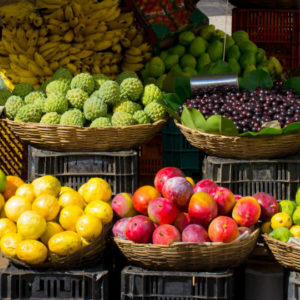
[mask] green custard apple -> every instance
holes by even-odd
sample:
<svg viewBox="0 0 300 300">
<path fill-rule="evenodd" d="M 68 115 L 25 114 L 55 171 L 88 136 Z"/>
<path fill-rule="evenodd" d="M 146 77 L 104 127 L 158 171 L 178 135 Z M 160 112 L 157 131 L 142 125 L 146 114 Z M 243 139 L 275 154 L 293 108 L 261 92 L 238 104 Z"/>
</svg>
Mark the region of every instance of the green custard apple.
<svg viewBox="0 0 300 300">
<path fill-rule="evenodd" d="M 121 73 L 117 76 L 116 81 L 120 86 L 123 81 L 124 80 L 130 78 L 134 78 L 139 79 L 138 75 L 134 72 L 130 71 L 125 71 Z"/>
<path fill-rule="evenodd" d="M 139 79 L 133 78 L 128 78 L 124 80 L 123 80 L 120 86 L 120 95 L 121 99 L 128 99 L 134 101 L 140 100 L 139 99 L 142 94 L 144 88 L 142 83 Z"/>
<path fill-rule="evenodd" d="M 34 102 L 38 99 L 40 99 L 45 100 L 46 98 L 45 94 L 41 91 L 34 91 L 30 93 L 24 98 L 25 105 L 26 104 L 34 104 Z"/>
<path fill-rule="evenodd" d="M 101 85 L 101 86 L 99 90 L 99 95 L 98 93 L 99 98 L 109 105 L 111 105 L 113 106 L 119 103 L 120 101 L 120 88 L 117 82 L 110 80 L 106 81 Z"/>
<path fill-rule="evenodd" d="M 39 107 L 33 104 L 26 104 L 19 109 L 15 118 L 15 120 L 25 122 L 40 122 L 42 116 L 42 112 Z"/>
<path fill-rule="evenodd" d="M 91 76 L 93 76 L 95 84 L 95 90 L 98 90 L 102 84 L 103 83 L 108 80 L 110 79 L 105 75 L 103 74 L 94 74 Z"/>
<path fill-rule="evenodd" d="M 8 118 L 12 120 L 14 119 L 17 114 L 18 110 L 23 106 L 24 106 L 24 103 L 21 97 L 13 95 L 8 98 L 5 104 L 5 113 Z"/>
<path fill-rule="evenodd" d="M 124 112 L 119 111 L 117 112 L 116 112 L 112 115 L 111 122 L 113 126 L 129 126 L 137 124 L 136 120 L 135 120 L 131 114 Z"/>
<path fill-rule="evenodd" d="M 161 91 L 157 86 L 153 84 L 150 84 L 145 86 L 144 91 L 142 98 L 142 102 L 145 106 L 149 104 L 150 102 L 154 101 L 158 101 L 162 100 L 163 96 L 162 92 Z"/>
<path fill-rule="evenodd" d="M 127 100 L 128 101 L 124 101 L 114 107 L 113 111 L 116 112 L 121 111 L 126 112 L 133 115 L 135 112 L 142 109 L 141 105 L 135 102 Z"/>
<path fill-rule="evenodd" d="M 46 99 L 44 103 L 43 112 L 56 112 L 60 114 L 62 114 L 68 110 L 68 101 L 65 96 L 64 96 L 61 94 L 50 94 Z"/>
<path fill-rule="evenodd" d="M 49 113 L 45 113 L 47 114 L 43 115 L 40 121 L 41 124 L 50 124 L 55 125 L 53 124 L 58 124 L 60 123 L 61 115 L 55 112 L 51 112 Z"/>
<path fill-rule="evenodd" d="M 80 127 L 84 126 L 85 120 L 83 113 L 80 110 L 76 109 L 71 109 L 62 114 L 60 121 L 60 125 L 67 125 L 82 126 Z"/>
<path fill-rule="evenodd" d="M 151 119 L 150 118 L 145 112 L 146 111 L 140 110 L 136 111 L 133 115 L 133 117 L 137 122 L 139 124 L 146 124 L 151 123 Z"/>
<path fill-rule="evenodd" d="M 53 80 L 64 80 L 68 82 L 72 82 L 71 81 L 73 77 L 72 73 L 67 69 L 63 67 L 59 67 L 55 72 L 52 77 Z"/>
<path fill-rule="evenodd" d="M 107 114 L 108 107 L 107 105 L 102 99 L 94 97 L 89 97 L 85 102 L 83 108 L 84 115 L 87 120 L 92 121 L 100 117 L 105 117 Z"/>
<path fill-rule="evenodd" d="M 150 102 L 144 109 L 145 113 L 148 115 L 151 120 L 151 121 L 155 122 L 165 118 L 167 114 L 165 109 L 163 106 L 156 102 Z"/>
<path fill-rule="evenodd" d="M 82 110 L 85 102 L 88 98 L 88 93 L 83 90 L 79 88 L 74 88 L 76 89 L 71 89 L 67 91 L 66 97 L 69 102 L 71 107 L 76 108 Z"/>
<path fill-rule="evenodd" d="M 72 89 L 79 88 L 83 90 L 89 94 L 89 95 L 94 91 L 95 87 L 95 82 L 93 76 L 87 73 L 79 73 L 81 74 L 77 74 L 72 80 L 71 83 L 71 87 Z"/>
<path fill-rule="evenodd" d="M 46 95 L 48 96 L 52 94 L 60 94 L 64 96 L 65 96 L 67 92 L 70 88 L 70 86 L 68 82 L 60 80 L 52 80 L 46 87 Z"/>
<path fill-rule="evenodd" d="M 22 98 L 23 98 L 27 95 L 34 90 L 33 86 L 27 83 L 18 83 L 13 90 L 13 94 Z"/>
<path fill-rule="evenodd" d="M 106 117 L 100 117 L 96 119 L 90 124 L 90 127 L 105 127 L 112 126 L 110 118 Z"/>
</svg>

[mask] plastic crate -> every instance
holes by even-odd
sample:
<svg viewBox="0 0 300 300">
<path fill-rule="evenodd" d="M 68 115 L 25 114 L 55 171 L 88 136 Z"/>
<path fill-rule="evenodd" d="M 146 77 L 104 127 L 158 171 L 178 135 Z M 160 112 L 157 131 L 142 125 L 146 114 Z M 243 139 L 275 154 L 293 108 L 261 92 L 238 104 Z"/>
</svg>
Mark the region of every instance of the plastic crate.
<svg viewBox="0 0 300 300">
<path fill-rule="evenodd" d="M 182 134 L 171 119 L 163 129 L 162 134 L 162 151 L 163 165 L 164 167 L 171 166 L 179 168 L 186 174 L 184 175 L 194 178 L 194 180 L 199 180 L 201 177 L 201 166 L 203 158 L 203 153 L 198 149 L 190 145 L 190 144 Z"/>
<path fill-rule="evenodd" d="M 138 185 L 138 152 L 133 150 L 116 152 L 99 152 L 89 153 L 73 152 L 65 153 L 45 151 L 29 147 L 28 162 L 28 179 L 31 181 L 36 178 L 47 174 L 55 176 L 59 179 L 62 185 L 71 187 L 77 189 L 83 184 L 93 177 L 100 177 L 106 180 L 111 186 L 113 195 L 123 192 L 131 193 L 137 189 Z"/>
<path fill-rule="evenodd" d="M 300 186 L 300 156 L 290 156 L 285 158 L 265 160 L 253 160 L 249 161 L 245 160 L 226 159 L 210 156 L 204 158 L 203 167 L 203 171 L 202 175 L 204 179 L 208 179 L 212 180 L 218 184 L 228 188 L 235 194 L 239 194 L 244 196 L 251 195 L 257 192 L 264 192 L 272 194 L 277 200 L 283 200 L 285 199 L 294 200 L 297 190 Z"/>
<path fill-rule="evenodd" d="M 121 275 L 121 300 L 133 299 L 136 300 L 141 299 L 146 300 L 150 299 L 171 300 L 197 300 L 211 299 L 234 300 L 234 276 L 232 271 L 228 271 L 212 273 L 200 272 L 179 272 L 151 271 L 136 267 L 129 266 L 123 269 Z"/>
<path fill-rule="evenodd" d="M 18 138 L 7 126 L 5 121 L 0 119 L 0 169 L 7 175 L 15 175 L 20 177 L 25 180 L 27 176 L 26 169 L 27 171 L 27 148 Z"/>
<path fill-rule="evenodd" d="M 266 50 L 268 56 L 275 56 L 283 63 L 284 69 L 289 70 L 298 67 L 300 64 L 300 10 L 259 9 L 251 9 L 235 8 L 232 12 L 232 32 L 239 30 L 243 30 L 249 33 L 249 38 L 260 47 Z"/>
<path fill-rule="evenodd" d="M 78 300 L 83 299 L 108 300 L 108 271 L 96 268 L 83 270 L 65 271 L 61 272 L 55 271 L 46 271 L 40 272 L 32 270 L 18 269 L 14 266 L 10 266 L 5 269 L 0 269 L 0 295 L 2 300 L 19 299 L 58 299 L 63 300 L 74 299 Z"/>
</svg>

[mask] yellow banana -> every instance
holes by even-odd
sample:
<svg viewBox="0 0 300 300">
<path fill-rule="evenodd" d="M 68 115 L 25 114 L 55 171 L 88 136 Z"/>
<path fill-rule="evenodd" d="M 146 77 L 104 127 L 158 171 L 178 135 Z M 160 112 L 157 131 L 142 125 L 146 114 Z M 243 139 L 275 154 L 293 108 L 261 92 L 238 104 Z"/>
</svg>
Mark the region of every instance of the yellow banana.
<svg viewBox="0 0 300 300">
<path fill-rule="evenodd" d="M 142 55 L 142 51 L 138 48 L 134 47 L 132 47 L 126 51 L 126 54 L 134 56 L 137 56 Z"/>
<path fill-rule="evenodd" d="M 77 73 L 77 69 L 75 65 L 70 63 L 69 62 L 66 66 L 70 71 L 73 75 L 74 74 Z"/>
<path fill-rule="evenodd" d="M 75 54 L 80 52 L 82 50 L 74 47 L 71 47 L 69 50 L 70 54 Z"/>
<path fill-rule="evenodd" d="M 111 64 L 111 73 L 114 74 L 118 74 L 120 70 L 119 71 L 119 66 L 117 64 L 113 64 L 112 66 Z"/>
<path fill-rule="evenodd" d="M 64 22 L 64 10 L 62 8 L 58 8 L 60 9 L 57 9 L 53 12 L 50 14 L 46 16 L 45 15 L 45 20 L 47 20 L 47 21 L 52 18 L 52 19 L 56 19 L 62 22 L 63 20 Z"/>
<path fill-rule="evenodd" d="M 26 51 L 26 55 L 30 57 L 34 57 L 33 56 L 36 51 L 36 47 L 29 47 Z"/>
<path fill-rule="evenodd" d="M 57 61 L 53 61 L 49 66 L 50 68 L 53 72 L 57 70 L 59 67 L 59 65 Z"/>
<path fill-rule="evenodd" d="M 46 26 L 48 30 L 50 30 L 51 33 L 54 34 L 58 35 L 62 33 L 61 32 L 58 26 L 52 25 L 51 26 L 50 24 Z"/>
<path fill-rule="evenodd" d="M 75 35 L 79 34 L 85 30 L 85 25 L 80 23 L 80 24 L 77 25 L 74 29 L 74 31 Z"/>
<path fill-rule="evenodd" d="M 43 68 L 44 73 L 47 75 L 51 76 L 53 73 L 50 67 L 46 66 L 48 67 Z"/>
<path fill-rule="evenodd" d="M 74 32 L 71 30 L 69 30 L 64 36 L 64 41 L 67 42 L 71 42 L 74 38 Z"/>
<path fill-rule="evenodd" d="M 69 21 L 74 18 L 74 15 L 72 7 L 70 5 L 66 5 L 65 7 L 64 16 L 65 14 L 65 18 L 68 22 Z"/>
<path fill-rule="evenodd" d="M 83 43 L 85 39 L 82 35 L 75 35 L 75 39 L 74 37 L 75 42 L 79 43 Z"/>
<path fill-rule="evenodd" d="M 145 61 L 149 61 L 152 57 L 152 53 L 151 52 L 148 52 L 144 53 L 144 55 Z"/>
<path fill-rule="evenodd" d="M 61 23 L 59 26 L 59 30 L 63 33 L 69 30 L 70 26 L 69 23 Z"/>
<path fill-rule="evenodd" d="M 119 44 L 117 44 L 112 47 L 112 51 L 119 53 L 121 53 L 122 49 L 121 45 Z"/>
<path fill-rule="evenodd" d="M 71 46 L 71 44 L 65 43 L 61 43 L 58 45 L 58 49 L 62 51 L 64 51 L 68 50 Z"/>
<path fill-rule="evenodd" d="M 140 63 L 136 64 L 132 64 L 124 62 L 122 65 L 122 70 L 125 71 L 131 71 L 136 72 L 141 70 L 142 68 L 143 70 L 144 65 Z"/>
<path fill-rule="evenodd" d="M 33 28 L 29 28 L 31 29 L 27 30 L 25 34 L 27 39 L 31 38 L 31 37 L 34 33 L 35 30 Z"/>
<path fill-rule="evenodd" d="M 36 64 L 30 63 L 28 66 L 29 71 L 33 73 L 34 75 L 39 76 L 43 76 L 44 74 L 43 69 L 37 66 Z"/>
<path fill-rule="evenodd" d="M 47 62 L 40 53 L 36 52 L 34 54 L 34 59 L 38 66 L 42 68 L 44 68 L 48 66 L 48 63 Z"/>
<path fill-rule="evenodd" d="M 131 44 L 133 45 L 131 46 L 137 47 L 141 46 L 143 42 L 143 35 L 139 33 L 138 33 L 134 39 L 133 39 Z"/>
<path fill-rule="evenodd" d="M 98 65 L 94 65 L 93 68 L 93 72 L 94 74 L 98 74 L 101 73 L 101 70 L 99 66 Z"/>
<path fill-rule="evenodd" d="M 48 38 L 46 37 L 40 37 L 37 42 L 37 46 L 41 46 L 48 42 Z"/>
<path fill-rule="evenodd" d="M 44 37 L 48 34 L 48 30 L 47 27 L 43 26 L 42 26 L 39 31 L 39 35 L 40 37 Z"/>
<path fill-rule="evenodd" d="M 124 38 L 120 40 L 120 42 L 122 46 L 122 47 L 126 48 L 130 48 L 131 44 L 131 42 L 128 38 Z"/>
<path fill-rule="evenodd" d="M 25 32 L 23 28 L 21 27 L 20 26 L 17 30 L 16 34 L 19 45 L 21 45 L 22 48 L 27 48 L 27 40 Z"/>
<path fill-rule="evenodd" d="M 13 63 L 10 63 L 10 65 L 11 69 L 22 77 L 34 77 L 34 74 L 28 70 L 21 68 L 20 66 Z"/>
<path fill-rule="evenodd" d="M 41 52 L 41 54 L 44 58 L 46 61 L 50 60 L 50 58 L 56 55 L 57 52 L 58 54 L 59 49 L 57 48 L 50 48 L 43 52 Z"/>
<path fill-rule="evenodd" d="M 142 63 L 144 58 L 143 56 L 133 56 L 125 54 L 125 56 L 124 60 L 126 63 L 130 63 L 134 64 L 138 63 Z"/>
<path fill-rule="evenodd" d="M 79 23 L 79 21 L 78 17 L 76 17 L 72 19 L 69 21 L 69 23 L 72 28 L 76 27 Z"/>
<path fill-rule="evenodd" d="M 23 77 L 23 76 L 22 74 L 19 78 L 19 81 L 23 83 L 28 83 L 32 85 L 36 85 L 40 82 L 39 81 L 36 76 L 28 77 Z"/>
<path fill-rule="evenodd" d="M 116 64 L 114 63 L 119 63 L 122 59 L 122 55 L 120 54 L 115 54 L 113 58 L 111 59 L 111 63 Z"/>
<path fill-rule="evenodd" d="M 106 41 L 103 41 L 96 43 L 94 50 L 96 51 L 100 51 L 105 50 L 111 47 L 112 46 L 112 42 L 108 40 L 104 40 Z"/>
<path fill-rule="evenodd" d="M 47 51 L 48 49 L 52 49 L 58 47 L 59 43 L 57 42 L 50 42 L 46 44 L 41 46 L 39 49 L 40 54 L 41 53 Z"/>
<path fill-rule="evenodd" d="M 82 59 L 92 55 L 94 52 L 90 50 L 84 50 L 79 53 L 77 55 L 78 58 Z"/>
<path fill-rule="evenodd" d="M 126 37 L 131 41 L 134 39 L 137 34 L 137 30 L 136 27 L 132 26 L 131 26 L 128 30 L 126 34 Z"/>
<path fill-rule="evenodd" d="M 70 57 L 69 56 L 62 59 L 59 61 L 59 65 L 66 65 L 70 63 Z"/>
<path fill-rule="evenodd" d="M 96 42 L 95 42 L 91 40 L 87 40 L 86 42 L 85 40 L 85 49 L 89 50 L 93 50 L 95 46 Z"/>
<path fill-rule="evenodd" d="M 101 40 L 104 36 L 104 33 L 96 33 L 86 36 L 86 40 L 89 41 L 97 41 Z"/>
<path fill-rule="evenodd" d="M 48 24 L 57 26 L 57 27 L 63 23 L 63 22 L 60 21 L 54 18 L 49 18 L 48 20 Z"/>
<path fill-rule="evenodd" d="M 71 5 L 72 7 L 73 13 L 75 17 L 81 17 L 83 15 L 82 10 L 82 9 L 81 5 L 75 2 L 74 1 Z"/>
<path fill-rule="evenodd" d="M 148 52 L 152 49 L 151 48 L 147 43 L 143 43 L 143 44 L 139 46 L 139 48 L 143 53 Z"/>
<path fill-rule="evenodd" d="M 84 44 L 80 43 L 73 43 L 73 48 L 79 49 L 80 50 L 84 48 Z"/>
<path fill-rule="evenodd" d="M 34 26 L 39 27 L 43 24 L 43 20 L 42 17 L 38 16 L 34 16 L 36 17 L 33 19 L 33 22 Z"/>
<path fill-rule="evenodd" d="M 60 35 L 50 35 L 49 37 L 49 41 L 52 42 L 58 42 L 62 40 L 64 38 Z"/>
<path fill-rule="evenodd" d="M 68 56 L 68 52 L 67 51 L 63 52 L 65 51 L 61 51 L 59 52 L 54 56 L 52 57 L 50 61 L 58 61 L 67 56 Z"/>
<path fill-rule="evenodd" d="M 21 67 L 27 69 L 28 69 L 28 66 L 30 63 L 29 59 L 24 55 L 22 54 L 20 54 L 18 58 L 19 58 L 19 62 Z"/>
</svg>

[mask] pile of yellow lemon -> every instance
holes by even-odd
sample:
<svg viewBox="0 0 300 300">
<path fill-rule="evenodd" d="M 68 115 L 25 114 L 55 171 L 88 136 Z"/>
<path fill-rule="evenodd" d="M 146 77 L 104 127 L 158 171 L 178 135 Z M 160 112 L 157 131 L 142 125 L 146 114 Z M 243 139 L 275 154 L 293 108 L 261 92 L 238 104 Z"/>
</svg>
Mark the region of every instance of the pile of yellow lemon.
<svg viewBox="0 0 300 300">
<path fill-rule="evenodd" d="M 67 256 L 72 254 L 94 241 L 101 234 L 104 225 L 110 223 L 113 217 L 113 210 L 108 202 L 111 198 L 112 191 L 108 183 L 104 180 L 100 178 L 92 178 L 86 183 L 81 186 L 78 191 L 68 187 L 62 187 L 58 179 L 52 176 L 48 175 L 36 179 L 30 184 L 21 184 L 16 190 L 13 196 L 7 199 L 0 193 L 0 207 L 1 211 L 0 218 L 0 240 L 1 251 L 7 256 L 17 258 L 33 265 L 42 263 L 47 260 L 52 261 L 60 257 Z"/>
</svg>

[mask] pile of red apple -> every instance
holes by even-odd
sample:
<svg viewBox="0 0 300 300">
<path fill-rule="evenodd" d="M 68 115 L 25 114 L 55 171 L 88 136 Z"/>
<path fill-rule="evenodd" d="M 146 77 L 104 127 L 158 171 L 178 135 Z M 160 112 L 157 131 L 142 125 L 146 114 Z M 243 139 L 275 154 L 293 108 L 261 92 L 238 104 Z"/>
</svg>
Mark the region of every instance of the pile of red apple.
<svg viewBox="0 0 300 300">
<path fill-rule="evenodd" d="M 235 195 L 227 188 L 218 186 L 210 180 L 201 180 L 193 186 L 180 169 L 168 167 L 160 170 L 156 175 L 154 181 L 154 186 L 143 186 L 136 190 L 132 196 L 127 193 L 117 194 L 112 201 L 112 207 L 117 217 L 122 218 L 114 224 L 113 233 L 115 237 L 130 240 L 137 243 L 150 243 L 164 245 L 169 245 L 175 242 L 192 242 L 196 243 L 209 242 L 220 242 L 227 243 L 233 241 L 246 231 L 250 233 L 254 230 L 255 225 L 259 220 L 268 221 L 278 210 L 277 202 L 271 195 L 264 193 L 257 193 L 251 197 Z"/>
</svg>

